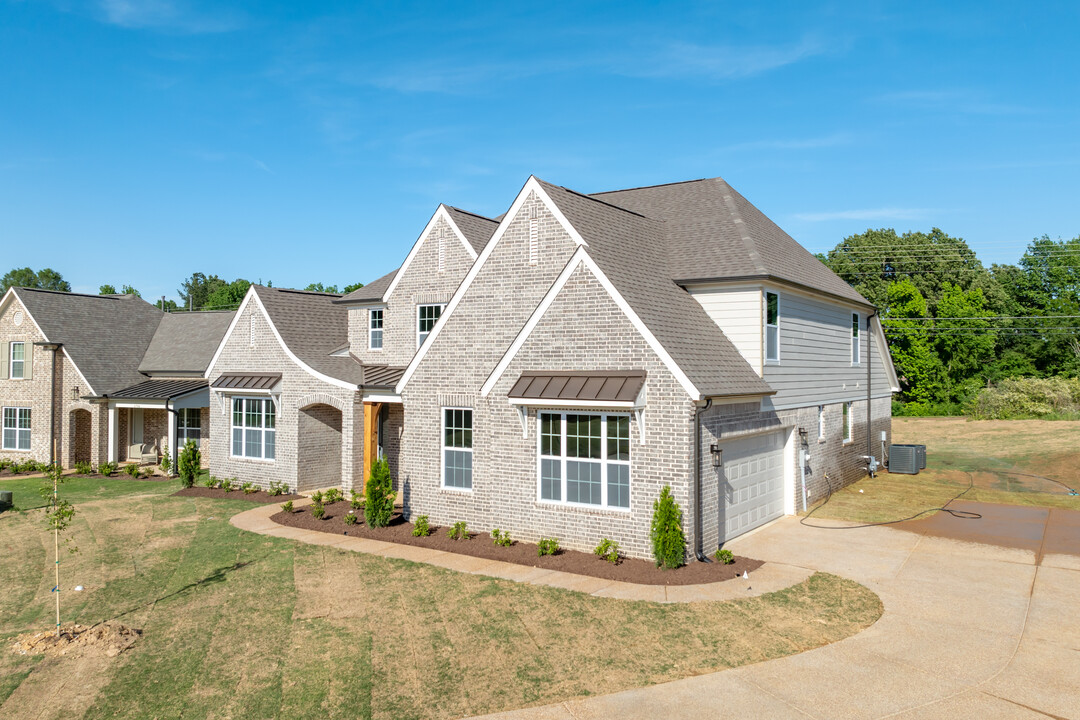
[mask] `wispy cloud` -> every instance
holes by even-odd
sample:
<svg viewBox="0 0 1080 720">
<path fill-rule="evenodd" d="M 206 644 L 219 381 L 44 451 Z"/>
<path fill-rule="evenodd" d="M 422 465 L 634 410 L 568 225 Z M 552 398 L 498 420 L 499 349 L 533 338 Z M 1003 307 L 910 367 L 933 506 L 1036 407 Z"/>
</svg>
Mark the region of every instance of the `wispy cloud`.
<svg viewBox="0 0 1080 720">
<path fill-rule="evenodd" d="M 1037 113 L 1038 109 L 1028 106 L 995 102 L 983 96 L 980 92 L 973 90 L 911 90 L 885 93 L 872 98 L 875 102 L 925 111 L 935 111 L 983 115 L 1020 115 Z"/>
<path fill-rule="evenodd" d="M 819 137 L 763 139 L 732 144 L 715 148 L 719 152 L 733 152 L 767 150 L 808 150 L 841 146 L 851 144 L 855 138 L 849 133 L 841 132 Z"/>
<path fill-rule="evenodd" d="M 805 222 L 825 222 L 839 220 L 856 220 L 865 221 L 888 220 L 915 220 L 922 219 L 935 211 L 931 209 L 921 208 L 908 208 L 885 207 L 881 208 L 856 209 L 807 213 L 797 213 L 793 216 L 798 220 Z"/>
<path fill-rule="evenodd" d="M 240 28 L 243 24 L 242 18 L 234 12 L 222 12 L 216 9 L 213 13 L 199 11 L 183 0 L 100 0 L 99 7 L 101 19 L 107 23 L 130 29 L 150 29 L 193 34 L 229 32 Z"/>
<path fill-rule="evenodd" d="M 731 45 L 705 45 L 679 42 L 660 47 L 645 56 L 631 55 L 620 57 L 612 67 L 613 71 L 636 77 L 700 77 L 718 80 L 754 76 L 824 54 L 835 48 L 809 36 L 794 43 L 779 45 L 741 46 Z"/>
</svg>

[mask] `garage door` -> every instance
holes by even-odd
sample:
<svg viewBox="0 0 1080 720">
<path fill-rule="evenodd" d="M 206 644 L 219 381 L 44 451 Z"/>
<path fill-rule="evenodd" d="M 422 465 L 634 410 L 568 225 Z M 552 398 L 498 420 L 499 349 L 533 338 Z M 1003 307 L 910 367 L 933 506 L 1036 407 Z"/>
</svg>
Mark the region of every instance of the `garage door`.
<svg viewBox="0 0 1080 720">
<path fill-rule="evenodd" d="M 723 524 L 721 535 L 727 541 L 784 514 L 784 456 L 785 432 L 775 432 L 722 443 L 721 496 L 724 500 L 720 511 Z"/>
</svg>

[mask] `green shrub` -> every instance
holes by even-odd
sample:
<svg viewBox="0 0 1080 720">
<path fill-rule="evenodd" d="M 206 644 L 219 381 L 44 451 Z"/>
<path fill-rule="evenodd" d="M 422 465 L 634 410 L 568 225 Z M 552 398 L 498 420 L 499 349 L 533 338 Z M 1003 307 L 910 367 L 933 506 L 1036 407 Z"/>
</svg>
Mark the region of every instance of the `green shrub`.
<svg viewBox="0 0 1080 720">
<path fill-rule="evenodd" d="M 178 461 L 178 470 L 184 487 L 192 487 L 201 467 L 201 453 L 193 440 L 188 440 L 185 444 L 180 454 Z"/>
<path fill-rule="evenodd" d="M 593 551 L 595 555 L 613 564 L 618 564 L 620 559 L 619 550 L 619 544 L 607 538 L 602 538 L 600 542 Z"/>
<path fill-rule="evenodd" d="M 341 501 L 343 497 L 341 490 L 337 488 L 330 488 L 325 493 L 324 502 L 327 504 L 332 504 Z"/>
<path fill-rule="evenodd" d="M 388 464 L 384 458 L 374 462 L 370 477 L 365 487 L 365 521 L 369 527 L 380 528 L 388 525 L 393 514 L 394 502 L 396 494 L 392 489 L 392 480 Z"/>
<path fill-rule="evenodd" d="M 966 414 L 976 419 L 1025 419 L 1032 418 L 1075 419 L 1080 417 L 1080 378 L 1051 377 L 1047 378 L 1011 378 L 1003 380 L 995 386 L 982 389 L 965 405 Z"/>
<path fill-rule="evenodd" d="M 278 496 L 286 493 L 288 489 L 287 485 L 285 483 L 277 481 L 271 481 L 268 486 L 268 494 L 271 496 Z"/>
<path fill-rule="evenodd" d="M 220 480 L 216 476 L 208 475 L 204 481 L 205 488 L 213 489 L 219 487 Z"/>
<path fill-rule="evenodd" d="M 412 533 L 413 537 L 428 537 L 431 533 L 431 529 L 429 523 L 429 515 L 418 515 L 415 521 Z"/>
<path fill-rule="evenodd" d="M 559 551 L 559 543 L 557 538 L 541 538 L 537 544 L 538 556 L 553 556 Z"/>
<path fill-rule="evenodd" d="M 358 520 L 358 516 L 354 512 L 350 510 L 344 517 L 344 521 L 346 525 L 355 525 Z"/>
<path fill-rule="evenodd" d="M 682 513 L 671 492 L 670 486 L 664 485 L 659 497 L 654 503 L 650 537 L 654 556 L 657 566 L 667 569 L 674 569 L 684 565 L 686 542 L 682 527 Z"/>
<path fill-rule="evenodd" d="M 91 463 L 82 461 L 74 463 L 76 474 L 81 475 L 89 475 L 93 473 L 93 468 Z"/>
<path fill-rule="evenodd" d="M 289 500 L 281 505 L 282 511 L 286 513 L 293 513 L 293 501 Z"/>
<path fill-rule="evenodd" d="M 715 560 L 724 564 L 733 564 L 735 560 L 733 553 L 727 549 L 718 549 L 714 555 Z"/>
<path fill-rule="evenodd" d="M 492 530 L 491 536 L 495 545 L 503 547 L 508 547 L 512 545 L 512 540 L 509 532 L 504 532 L 497 528 Z"/>
<path fill-rule="evenodd" d="M 311 506 L 311 513 L 314 518 L 319 519 L 324 518 L 325 510 L 323 504 L 320 502 L 313 502 Z"/>
<path fill-rule="evenodd" d="M 140 469 L 138 465 L 133 463 L 128 465 L 124 467 L 124 472 L 133 478 L 139 478 L 141 475 Z"/>
<path fill-rule="evenodd" d="M 317 491 L 311 494 L 311 498 L 313 502 L 318 503 L 324 503 L 324 496 L 322 491 Z"/>
<path fill-rule="evenodd" d="M 233 490 L 234 488 L 232 479 L 228 478 L 225 478 L 220 480 L 218 487 L 223 490 L 227 493 Z"/>
<path fill-rule="evenodd" d="M 98 465 L 97 469 L 97 473 L 107 477 L 113 475 L 117 470 L 117 462 L 103 462 Z"/>
<path fill-rule="evenodd" d="M 12 463 L 11 460 L 4 458 L 0 458 L 0 472 L 10 467 Z"/>
<path fill-rule="evenodd" d="M 253 494 L 258 492 L 258 488 L 254 484 L 252 481 L 246 481 L 240 486 L 242 491 L 246 494 Z"/>
<path fill-rule="evenodd" d="M 163 445 L 162 457 L 160 467 L 166 474 L 171 474 L 171 461 L 169 451 L 168 444 L 166 441 Z"/>
<path fill-rule="evenodd" d="M 465 540 L 470 539 L 466 521 L 459 521 L 454 523 L 452 527 L 448 531 L 448 536 L 454 540 Z"/>
</svg>

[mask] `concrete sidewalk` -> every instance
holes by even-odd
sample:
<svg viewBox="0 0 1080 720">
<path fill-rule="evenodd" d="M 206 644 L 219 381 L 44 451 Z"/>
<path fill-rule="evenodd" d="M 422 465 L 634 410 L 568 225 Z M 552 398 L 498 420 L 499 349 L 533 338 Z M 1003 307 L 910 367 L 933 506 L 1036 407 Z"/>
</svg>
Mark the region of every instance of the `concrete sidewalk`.
<svg viewBox="0 0 1080 720">
<path fill-rule="evenodd" d="M 283 526 L 268 519 L 281 510 L 277 503 L 257 507 L 233 516 L 229 521 L 237 528 L 261 534 L 290 539 L 301 542 L 430 564 L 456 571 L 566 589 L 601 597 L 669 603 L 729 600 L 750 597 L 784 589 L 807 579 L 814 572 L 806 568 L 782 563 L 767 563 L 752 573 L 750 582 L 737 579 L 714 583 L 676 586 L 647 585 L 595 578 L 575 574 L 475 557 L 426 548 Z M 295 507 L 302 507 L 308 501 L 297 501 Z"/>
<path fill-rule="evenodd" d="M 729 544 L 737 554 L 830 572 L 862 583 L 880 595 L 886 610 L 878 622 L 860 634 L 828 646 L 781 659 L 636 690 L 495 715 L 489 717 L 568 720 L 590 718 L 879 718 L 974 720 L 993 718 L 1080 718 L 1080 572 L 1075 555 L 1046 554 L 1038 567 L 1034 551 L 968 543 L 881 527 L 844 530 L 816 529 L 800 525 L 797 518 L 787 518 Z"/>
</svg>

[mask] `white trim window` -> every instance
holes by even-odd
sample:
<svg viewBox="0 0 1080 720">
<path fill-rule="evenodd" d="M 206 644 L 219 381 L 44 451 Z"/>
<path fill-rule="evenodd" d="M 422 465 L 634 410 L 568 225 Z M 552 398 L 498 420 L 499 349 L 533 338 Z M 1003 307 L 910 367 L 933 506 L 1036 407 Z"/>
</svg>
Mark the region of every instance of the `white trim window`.
<svg viewBox="0 0 1080 720">
<path fill-rule="evenodd" d="M 31 449 L 31 409 L 22 407 L 3 407 L 2 412 L 2 450 L 28 451 Z"/>
<path fill-rule="evenodd" d="M 369 350 L 381 350 L 383 346 L 383 333 L 384 311 L 382 308 L 374 308 L 369 310 Z"/>
<path fill-rule="evenodd" d="M 779 297 L 777 293 L 765 291 L 765 356 L 766 362 L 778 363 L 780 358 L 779 351 L 780 342 L 779 333 L 779 320 L 780 314 Z"/>
<path fill-rule="evenodd" d="M 473 410 L 466 408 L 443 408 L 442 439 L 442 467 L 443 487 L 457 489 L 472 490 L 473 450 Z"/>
<path fill-rule="evenodd" d="M 844 402 L 842 406 L 843 410 L 843 442 L 848 443 L 852 442 L 852 402 Z"/>
<path fill-rule="evenodd" d="M 10 370 L 9 379 L 25 379 L 25 343 L 22 341 L 12 341 L 10 344 Z"/>
<path fill-rule="evenodd" d="M 446 304 L 427 304 L 417 306 L 417 347 L 422 346 L 432 330 L 437 323 Z"/>
<path fill-rule="evenodd" d="M 276 421 L 273 401 L 268 398 L 234 397 L 232 401 L 232 430 L 231 457 L 275 460 Z"/>
<path fill-rule="evenodd" d="M 201 447 L 201 412 L 199 408 L 182 408 L 177 410 L 177 450 L 182 449 L 186 444 L 187 440 L 194 440 L 196 447 Z"/>
<path fill-rule="evenodd" d="M 819 429 L 818 437 L 819 441 L 824 441 L 826 437 L 825 412 L 825 405 L 818 405 L 818 431 Z"/>
<path fill-rule="evenodd" d="M 630 509 L 630 416 L 626 414 L 597 414 L 542 412 L 538 414 L 538 499 L 543 502 L 617 509 Z"/>
<path fill-rule="evenodd" d="M 860 317 L 858 313 L 852 313 L 851 318 L 851 361 L 852 365 L 860 365 L 860 345 L 859 341 L 860 331 Z"/>
</svg>

